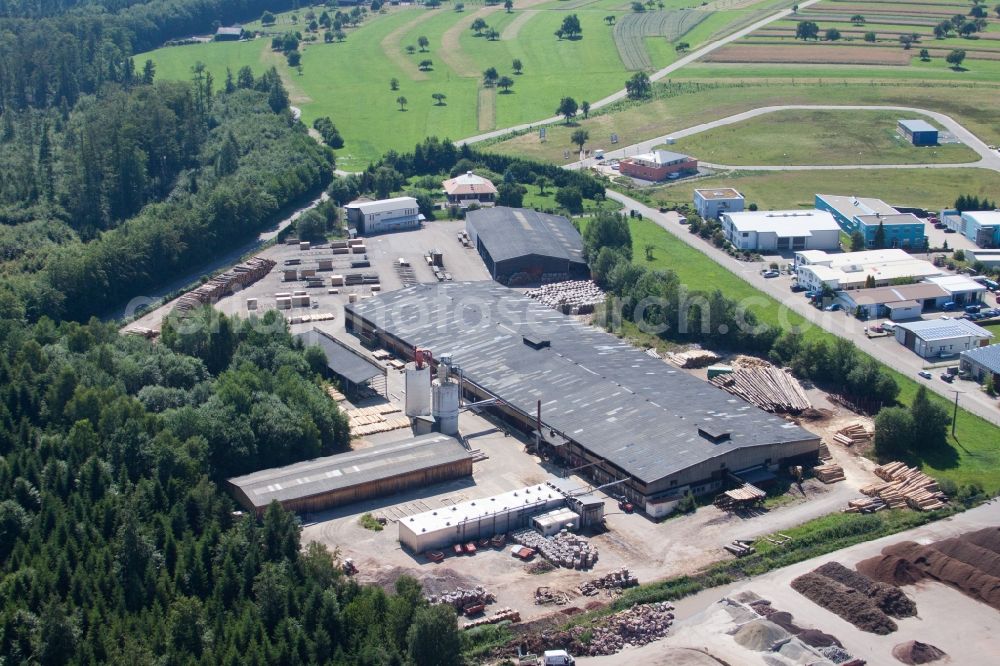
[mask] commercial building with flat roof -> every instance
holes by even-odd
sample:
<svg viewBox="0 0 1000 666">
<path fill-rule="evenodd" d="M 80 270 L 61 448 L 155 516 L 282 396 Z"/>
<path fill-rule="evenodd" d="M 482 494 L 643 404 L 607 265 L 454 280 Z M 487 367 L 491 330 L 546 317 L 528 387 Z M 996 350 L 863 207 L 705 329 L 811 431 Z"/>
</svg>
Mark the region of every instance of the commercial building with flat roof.
<svg viewBox="0 0 1000 666">
<path fill-rule="evenodd" d="M 825 285 L 835 291 L 887 286 L 898 280 L 909 280 L 918 281 L 929 277 L 942 275 L 942 270 L 927 261 L 916 259 L 901 249 L 885 249 L 831 254 L 826 252 L 809 250 L 795 253 L 796 272 L 798 283 L 808 289 L 819 290 Z"/>
<path fill-rule="evenodd" d="M 937 145 L 939 130 L 935 127 L 926 121 L 921 119 L 898 119 L 898 129 L 902 135 L 910 141 L 915 146 L 928 146 Z"/>
<path fill-rule="evenodd" d="M 863 319 L 872 319 L 886 316 L 894 320 L 909 319 L 925 311 L 939 306 L 950 299 L 950 293 L 938 285 L 930 283 L 911 284 L 881 287 L 838 292 L 837 296 L 848 312 L 858 312 Z"/>
<path fill-rule="evenodd" d="M 411 230 L 419 227 L 424 218 L 419 212 L 418 204 L 416 198 L 404 196 L 374 201 L 355 201 L 344 206 L 349 224 L 355 228 L 359 234 L 370 235 L 395 231 Z"/>
<path fill-rule="evenodd" d="M 641 507 L 649 500 L 681 496 L 686 488 L 697 494 L 720 488 L 728 473 L 816 457 L 819 437 L 777 416 L 770 414 L 678 369 L 672 368 L 616 337 L 542 305 L 515 291 L 487 281 L 413 286 L 345 306 L 345 327 L 370 346 L 381 346 L 409 359 L 415 347 L 450 354 L 459 368 L 463 394 L 470 400 L 498 400 L 485 407 L 517 428 L 537 436 L 543 452 L 585 475 L 597 485 L 620 481 L 617 490 Z"/>
<path fill-rule="evenodd" d="M 895 336 L 897 341 L 924 358 L 947 357 L 988 344 L 993 335 L 987 330 L 965 319 L 946 319 L 942 318 L 897 324 L 895 328 Z"/>
<path fill-rule="evenodd" d="M 472 474 L 472 456 L 457 439 L 437 432 L 405 440 L 264 470 L 227 480 L 226 484 L 239 503 L 247 509 L 262 515 L 271 501 L 278 501 L 285 508 L 294 511 L 317 511 L 377 497 L 386 496 L 423 486 Z"/>
<path fill-rule="evenodd" d="M 955 211 L 942 211 L 942 219 L 948 227 L 960 233 L 981 248 L 993 248 L 1000 247 L 1000 211 L 967 211 L 959 213 Z"/>
<path fill-rule="evenodd" d="M 911 213 L 902 213 L 882 200 L 871 198 L 822 194 L 815 194 L 815 208 L 830 212 L 845 233 L 852 234 L 858 231 L 863 237 L 867 248 L 875 248 L 880 224 L 884 234 L 883 246 L 889 248 L 925 248 L 927 244 L 925 222 Z"/>
<path fill-rule="evenodd" d="M 840 248 L 840 228 L 829 212 L 816 210 L 786 210 L 781 211 L 727 212 L 721 214 L 722 227 L 727 239 L 736 247 L 744 250 L 767 251 L 835 250 Z"/>
<path fill-rule="evenodd" d="M 956 306 L 963 306 L 982 302 L 983 296 L 988 290 L 986 286 L 968 277 L 961 275 L 946 275 L 938 277 L 930 277 L 926 281 L 942 288 L 948 293 L 948 300 L 952 301 Z M 943 305 L 944 301 L 940 301 L 937 305 Z"/>
<path fill-rule="evenodd" d="M 981 383 L 985 383 L 988 377 L 993 377 L 994 385 L 1000 387 L 1000 344 L 994 344 L 965 351 L 960 354 L 960 372 Z"/>
<path fill-rule="evenodd" d="M 703 219 L 718 219 L 723 212 L 740 212 L 744 210 L 745 199 L 738 191 L 732 188 L 718 188 L 714 189 L 694 189 L 693 201 L 697 212 Z"/>
<path fill-rule="evenodd" d="M 580 234 L 567 218 L 526 209 L 496 207 L 470 211 L 466 215 L 466 229 L 472 243 L 482 258 L 491 276 L 502 284 L 515 285 L 589 278 L 589 270 L 583 256 L 583 243 Z"/>
<path fill-rule="evenodd" d="M 690 156 L 665 150 L 657 150 L 648 153 L 639 154 L 621 159 L 619 163 L 620 174 L 644 180 L 657 182 L 666 179 L 674 174 L 695 173 L 698 169 L 698 161 Z"/>
<path fill-rule="evenodd" d="M 988 269 L 992 269 L 1000 267 L 1000 249 L 990 249 L 976 248 L 978 249 L 965 250 L 965 255 L 967 260 L 973 263 L 980 262 Z"/>
</svg>

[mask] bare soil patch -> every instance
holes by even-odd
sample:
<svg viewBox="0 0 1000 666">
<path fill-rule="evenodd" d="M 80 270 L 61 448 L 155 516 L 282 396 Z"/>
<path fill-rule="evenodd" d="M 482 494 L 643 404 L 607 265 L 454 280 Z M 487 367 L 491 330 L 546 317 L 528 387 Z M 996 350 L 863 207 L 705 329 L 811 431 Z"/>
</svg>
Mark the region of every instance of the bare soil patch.
<svg viewBox="0 0 1000 666">
<path fill-rule="evenodd" d="M 516 40 L 521 29 L 534 15 L 538 13 L 538 10 L 526 10 L 520 12 L 518 16 L 501 32 L 501 40 L 508 41 Z"/>
<path fill-rule="evenodd" d="M 827 46 L 820 44 L 803 44 L 801 45 L 729 45 L 712 52 L 703 59 L 707 62 L 743 63 L 789 63 L 812 64 L 848 64 L 905 66 L 909 64 L 913 54 L 900 49 L 896 50 L 848 46 Z"/>
</svg>

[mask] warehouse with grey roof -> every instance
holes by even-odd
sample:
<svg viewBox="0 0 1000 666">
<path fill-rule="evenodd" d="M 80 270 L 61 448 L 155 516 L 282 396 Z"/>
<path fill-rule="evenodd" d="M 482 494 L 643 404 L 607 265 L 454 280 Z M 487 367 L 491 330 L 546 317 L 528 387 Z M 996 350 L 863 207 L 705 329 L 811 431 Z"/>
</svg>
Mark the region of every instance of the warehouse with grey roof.
<svg viewBox="0 0 1000 666">
<path fill-rule="evenodd" d="M 579 232 L 567 218 L 526 209 L 496 207 L 471 211 L 466 214 L 466 229 L 472 243 L 482 258 L 491 276 L 502 284 L 515 285 L 589 278 L 589 270 L 583 257 L 583 243 Z"/>
<path fill-rule="evenodd" d="M 543 306 L 515 291 L 488 281 L 415 286 L 346 306 L 345 327 L 368 345 L 381 346 L 409 359 L 415 347 L 451 354 L 467 400 L 495 400 L 487 407 L 516 427 L 537 437 L 541 449 L 599 485 L 615 484 L 614 493 L 624 495 L 653 514 L 651 507 L 680 497 L 686 489 L 703 493 L 717 489 L 734 473 L 815 457 L 820 441 L 819 437 L 781 418 L 768 413 L 648 355 L 616 337 Z"/>
<path fill-rule="evenodd" d="M 261 515 L 272 501 L 277 501 L 285 508 L 294 511 L 317 511 L 373 498 L 391 495 L 411 489 L 472 474 L 472 456 L 455 437 L 434 433 L 405 440 L 264 470 L 227 480 L 226 484 L 242 507 Z"/>
</svg>

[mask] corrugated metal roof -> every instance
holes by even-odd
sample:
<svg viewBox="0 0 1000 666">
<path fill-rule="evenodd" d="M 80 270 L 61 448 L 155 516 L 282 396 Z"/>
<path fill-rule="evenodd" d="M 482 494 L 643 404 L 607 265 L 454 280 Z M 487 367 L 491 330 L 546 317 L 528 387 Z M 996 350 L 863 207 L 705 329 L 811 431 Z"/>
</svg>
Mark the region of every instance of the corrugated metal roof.
<svg viewBox="0 0 1000 666">
<path fill-rule="evenodd" d="M 328 367 L 335 373 L 356 384 L 360 384 L 373 378 L 385 374 L 385 370 L 380 366 L 362 357 L 357 353 L 351 350 L 338 341 L 328 336 L 316 328 L 295 335 L 307 346 L 314 345 L 320 347 L 326 355 Z"/>
<path fill-rule="evenodd" d="M 305 498 L 356 485 L 455 462 L 471 455 L 455 438 L 437 432 L 402 441 L 302 462 L 283 467 L 268 469 L 227 480 L 231 484 L 240 488 L 256 507 L 266 506 L 273 500 L 282 501 Z"/>
<path fill-rule="evenodd" d="M 398 210 L 401 211 L 408 208 L 417 209 L 419 204 L 415 198 L 406 196 L 374 201 L 365 201 L 357 200 L 344 206 L 345 209 L 358 209 L 365 215 Z"/>
<path fill-rule="evenodd" d="M 813 434 L 649 356 L 616 337 L 543 306 L 517 292 L 489 281 L 415 286 L 346 306 L 348 312 L 359 316 L 406 343 L 433 350 L 437 356 L 448 351 L 463 370 L 465 377 L 502 398 L 525 414 L 534 415 L 537 400 L 541 400 L 543 426 L 558 431 L 642 482 L 651 483 L 704 461 L 746 447 L 816 440 Z M 700 425 L 710 425 L 731 432 L 730 438 L 715 444 L 697 432 Z M 523 343 L 522 336 L 530 332 L 551 340 L 551 346 L 537 350 Z"/>
<path fill-rule="evenodd" d="M 987 346 L 981 347 L 961 352 L 961 356 L 968 358 L 983 366 L 994 373 L 1000 373 L 1000 343 Z"/>
<path fill-rule="evenodd" d="M 898 121 L 899 125 L 904 127 L 912 132 L 938 132 L 938 129 L 926 121 L 921 119 L 899 119 Z"/>
<path fill-rule="evenodd" d="M 584 264 L 582 238 L 571 222 L 565 217 L 541 213 L 528 209 L 500 207 L 471 211 L 466 214 L 466 226 L 472 228 L 495 262 L 531 255 L 548 256 Z"/>
<path fill-rule="evenodd" d="M 932 341 L 951 338 L 974 336 L 986 339 L 993 337 L 989 331 L 965 319 L 945 319 L 944 318 L 897 324 L 897 328 L 911 331 L 925 341 Z"/>
</svg>

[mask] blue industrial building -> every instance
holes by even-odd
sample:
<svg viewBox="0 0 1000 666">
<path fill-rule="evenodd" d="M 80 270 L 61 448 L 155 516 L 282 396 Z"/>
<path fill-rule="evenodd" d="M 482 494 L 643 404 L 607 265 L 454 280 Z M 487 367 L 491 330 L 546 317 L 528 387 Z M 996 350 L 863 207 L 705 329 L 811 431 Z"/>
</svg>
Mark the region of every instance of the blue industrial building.
<svg viewBox="0 0 1000 666">
<path fill-rule="evenodd" d="M 1000 211 L 970 211 L 960 212 L 956 210 L 942 210 L 941 215 L 941 220 L 947 227 L 961 234 L 982 248 L 995 248 L 1000 247 Z"/>
<path fill-rule="evenodd" d="M 899 132 L 915 146 L 932 146 L 938 144 L 938 129 L 924 120 L 916 119 L 899 119 L 898 124 Z"/>
<path fill-rule="evenodd" d="M 910 213 L 902 213 L 879 199 L 821 194 L 815 194 L 815 205 L 817 209 L 830 212 L 845 233 L 852 234 L 856 231 L 861 233 L 864 238 L 866 248 L 876 249 L 876 238 L 880 225 L 884 232 L 884 248 L 923 249 L 927 247 L 924 221 Z"/>
</svg>

